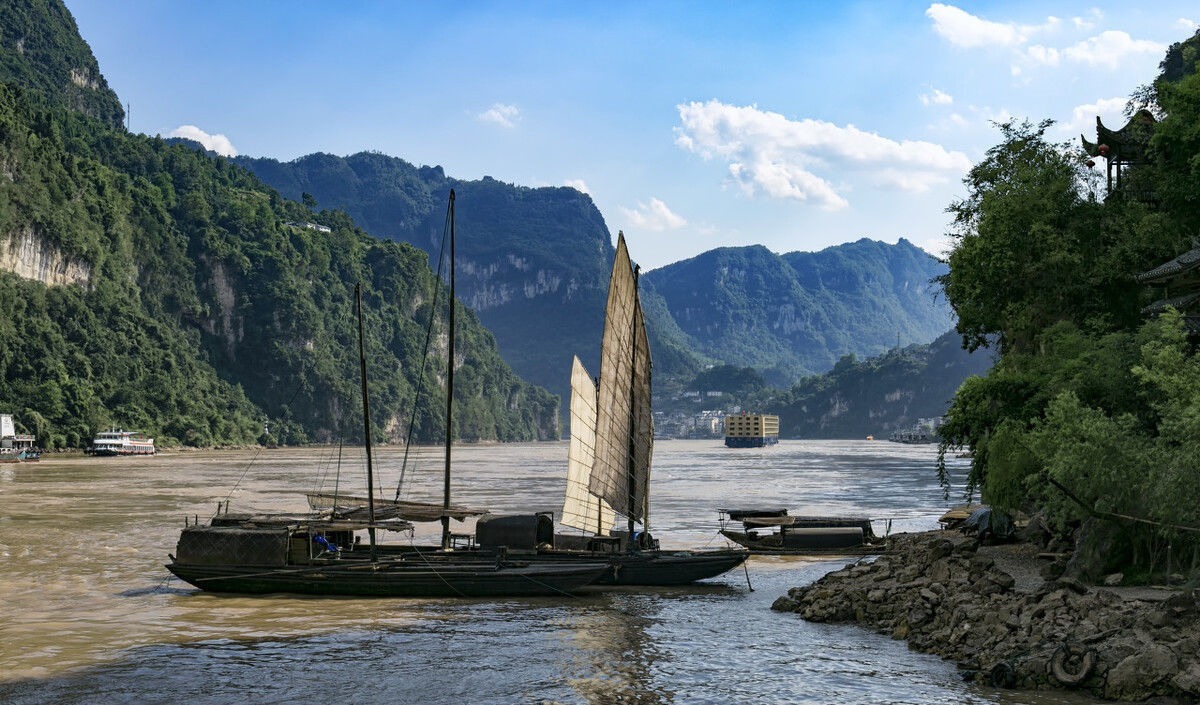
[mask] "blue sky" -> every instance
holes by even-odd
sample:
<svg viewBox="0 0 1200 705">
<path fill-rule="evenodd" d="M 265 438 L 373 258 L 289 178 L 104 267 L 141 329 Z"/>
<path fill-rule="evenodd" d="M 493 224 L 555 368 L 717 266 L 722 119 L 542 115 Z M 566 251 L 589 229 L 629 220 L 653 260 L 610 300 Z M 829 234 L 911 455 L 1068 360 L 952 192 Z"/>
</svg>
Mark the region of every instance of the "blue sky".
<svg viewBox="0 0 1200 705">
<path fill-rule="evenodd" d="M 65 0 L 110 85 L 130 107 L 131 130 L 142 133 L 191 136 L 222 152 L 289 160 L 317 151 L 343 155 L 371 149 L 420 164 L 439 165 L 457 179 L 493 178 L 525 186 L 572 186 L 590 193 L 612 232 L 625 231 L 633 258 L 650 269 L 721 246 L 762 244 L 777 252 L 810 251 L 865 237 L 893 243 L 902 236 L 934 253 L 945 247 L 946 205 L 963 196 L 962 177 L 1000 137 L 992 122 L 1013 118 L 1054 119 L 1056 140 L 1094 136 L 1096 115 L 1118 128 L 1125 99 L 1139 85 L 1153 80 L 1168 44 L 1191 37 L 1200 15 L 1195 3 L 1063 2 L 589 2 L 253 2 L 218 0 Z"/>
</svg>

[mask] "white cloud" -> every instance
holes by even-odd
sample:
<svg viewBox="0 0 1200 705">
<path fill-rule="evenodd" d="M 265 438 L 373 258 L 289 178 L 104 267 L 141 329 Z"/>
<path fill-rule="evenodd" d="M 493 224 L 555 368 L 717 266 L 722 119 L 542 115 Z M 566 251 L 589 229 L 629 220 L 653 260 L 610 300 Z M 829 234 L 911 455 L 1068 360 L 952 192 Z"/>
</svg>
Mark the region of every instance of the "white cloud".
<svg viewBox="0 0 1200 705">
<path fill-rule="evenodd" d="M 169 133 L 167 137 L 173 137 L 189 139 L 198 142 L 206 149 L 228 157 L 237 156 L 238 152 L 233 146 L 230 140 L 223 134 L 210 135 L 196 126 L 192 125 L 182 125 Z"/>
<path fill-rule="evenodd" d="M 568 187 L 573 188 L 585 194 L 589 194 L 590 193 L 584 180 L 580 179 L 568 179 L 564 181 L 564 185 Z"/>
<path fill-rule="evenodd" d="M 1142 54 L 1162 55 L 1166 49 L 1164 45 L 1148 40 L 1136 40 L 1124 31 L 1108 30 L 1063 50 L 1063 55 L 1070 60 L 1094 66 L 1103 66 L 1114 69 L 1118 68 L 1131 55 Z"/>
<path fill-rule="evenodd" d="M 1040 66 L 1057 67 L 1065 61 L 1096 67 L 1118 68 L 1134 56 L 1144 54 L 1160 56 L 1167 47 L 1154 41 L 1133 39 L 1126 31 L 1107 30 L 1064 48 L 1041 43 L 1030 44 L 1034 36 L 1055 34 L 1064 24 L 1059 18 L 1049 16 L 1042 25 L 1021 25 L 1010 22 L 996 22 L 973 15 L 957 7 L 936 3 L 927 8 L 926 15 L 932 20 L 934 31 L 953 45 L 963 48 L 1000 47 L 1012 50 L 1015 62 L 1009 69 L 1014 78 L 1024 77 L 1027 69 Z M 1076 17 L 1071 20 L 1071 29 L 1080 32 L 1091 31 L 1104 16 L 1094 9 L 1088 17 Z"/>
<path fill-rule="evenodd" d="M 1057 18 L 1049 17 L 1043 26 L 1031 26 L 989 21 L 971 14 L 957 7 L 935 3 L 926 10 L 926 14 L 933 22 L 934 31 L 952 44 L 964 48 L 975 48 L 987 46 L 1000 46 L 1015 47 L 1026 43 L 1031 36 L 1040 33 L 1054 30 L 1061 23 Z"/>
<path fill-rule="evenodd" d="M 926 106 L 939 105 L 949 105 L 953 103 L 953 97 L 940 89 L 932 88 L 930 93 L 923 94 L 919 96 L 921 103 Z"/>
<path fill-rule="evenodd" d="M 1028 46 L 1025 52 L 1025 56 L 1034 63 L 1049 66 L 1057 66 L 1060 61 L 1060 53 L 1058 49 L 1039 45 Z"/>
<path fill-rule="evenodd" d="M 489 123 L 493 123 L 509 129 L 514 128 L 516 123 L 520 118 L 520 111 L 517 106 L 501 103 L 495 103 L 482 113 L 478 114 L 477 118 L 480 122 Z"/>
<path fill-rule="evenodd" d="M 1098 115 L 1107 126 L 1117 128 L 1124 125 L 1126 121 L 1123 111 L 1128 99 L 1121 97 L 1114 97 L 1099 100 L 1095 103 L 1076 106 L 1072 111 L 1072 118 L 1069 123 L 1058 125 L 1065 134 L 1072 138 L 1077 137 L 1081 133 L 1090 140 L 1096 140 L 1096 119 Z"/>
<path fill-rule="evenodd" d="M 1096 27 L 1097 23 L 1103 20 L 1104 16 L 1103 12 L 1097 8 L 1090 9 L 1090 17 L 1076 17 L 1072 18 L 1072 23 L 1075 29 L 1086 32 L 1092 30 Z"/>
<path fill-rule="evenodd" d="M 1193 33 L 1198 29 L 1200 29 L 1200 24 L 1193 20 L 1188 18 L 1179 18 L 1175 24 L 1182 29 Z"/>
<path fill-rule="evenodd" d="M 971 167 L 967 156 L 930 142 L 892 140 L 848 125 L 843 127 L 819 120 L 790 120 L 777 113 L 761 110 L 756 106 L 737 107 L 712 100 L 706 103 L 694 102 L 678 106 L 682 126 L 675 128 L 677 145 L 704 158 L 726 160 L 730 176 L 747 194 L 759 191 L 773 198 L 785 198 L 809 202 L 828 210 L 841 210 L 849 205 L 845 198 L 831 181 L 845 184 L 849 172 L 859 172 L 867 183 L 881 188 L 920 192 L 928 189 L 931 184 L 959 177 Z"/>
<path fill-rule="evenodd" d="M 671 211 L 663 201 L 652 197 L 648 204 L 639 202 L 636 209 L 620 207 L 621 211 L 629 222 L 631 228 L 653 231 L 660 231 L 679 228 L 684 226 L 688 223 L 684 218 Z"/>
</svg>

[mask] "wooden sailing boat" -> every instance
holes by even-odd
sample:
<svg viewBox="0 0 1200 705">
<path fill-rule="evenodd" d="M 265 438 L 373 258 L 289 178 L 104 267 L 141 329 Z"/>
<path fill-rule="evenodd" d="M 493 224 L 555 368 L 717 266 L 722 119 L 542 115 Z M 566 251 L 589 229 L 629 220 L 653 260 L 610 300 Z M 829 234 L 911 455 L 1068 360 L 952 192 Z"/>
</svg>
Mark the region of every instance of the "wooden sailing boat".
<svg viewBox="0 0 1200 705">
<path fill-rule="evenodd" d="M 488 597 L 569 594 L 594 581 L 609 566 L 603 562 L 574 562 L 512 561 L 503 556 L 487 562 L 446 553 L 425 553 L 398 546 L 382 546 L 377 543 L 377 529 L 404 531 L 413 527 L 405 517 L 407 503 L 386 503 L 376 512 L 360 289 L 356 285 L 355 296 L 358 320 L 359 354 L 367 464 L 367 504 L 338 507 L 314 514 L 261 516 L 219 514 L 206 526 L 186 525 L 167 570 L 200 589 L 219 592 L 412 597 Z M 429 505 L 419 505 L 422 518 L 438 517 L 443 525 L 442 549 L 449 547 L 449 521 L 457 508 L 450 507 L 449 485 L 452 394 L 447 394 L 445 495 L 440 511 L 432 515 Z M 453 388 L 454 320 L 451 312 L 448 390 Z M 370 541 L 365 551 L 352 539 L 355 531 L 365 529 Z M 454 194 L 451 190 L 448 215 L 453 243 Z M 454 308 L 452 267 L 450 307 Z"/>
<path fill-rule="evenodd" d="M 622 232 L 619 236 L 609 289 L 602 340 L 600 377 L 595 383 L 578 358 L 574 358 L 571 394 L 571 436 L 568 455 L 568 481 L 560 523 L 591 533 L 584 547 L 594 553 L 608 548 L 613 569 L 598 582 L 629 585 L 669 585 L 686 583 L 722 574 L 745 561 L 749 553 L 740 549 L 695 551 L 661 551 L 650 533 L 650 471 L 653 446 L 653 420 L 651 408 L 651 359 L 643 312 L 638 294 L 638 272 L 631 262 Z M 626 531 L 612 533 L 617 513 L 626 516 Z M 556 545 L 568 546 L 571 536 L 556 536 Z"/>
</svg>

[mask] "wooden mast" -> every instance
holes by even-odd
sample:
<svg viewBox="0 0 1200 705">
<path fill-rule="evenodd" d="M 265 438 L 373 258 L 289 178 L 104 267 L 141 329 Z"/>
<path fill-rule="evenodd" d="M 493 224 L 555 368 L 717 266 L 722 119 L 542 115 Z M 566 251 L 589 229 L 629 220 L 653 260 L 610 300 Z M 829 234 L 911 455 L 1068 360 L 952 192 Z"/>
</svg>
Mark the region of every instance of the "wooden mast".
<svg viewBox="0 0 1200 705">
<path fill-rule="evenodd" d="M 362 315 L 361 292 L 361 284 L 356 282 L 355 291 L 355 297 L 358 328 L 360 367 L 360 377 L 364 422 L 364 434 L 367 468 L 368 512 L 368 530 L 370 549 L 370 560 L 377 561 L 377 553 L 374 506 L 374 486 L 372 457 L 371 434 L 367 379 Z"/>
<path fill-rule="evenodd" d="M 630 345 L 631 352 L 630 397 L 628 427 L 630 431 L 628 439 L 628 452 L 629 456 L 627 480 L 628 506 L 628 525 L 629 539 L 631 548 L 637 548 L 634 541 L 635 531 L 635 522 L 637 485 L 635 464 L 637 455 L 635 448 L 636 444 L 636 416 L 635 405 L 631 402 L 635 396 L 636 376 L 631 370 L 636 370 L 637 352 L 637 345 Z M 633 289 L 636 302 L 636 296 L 640 267 L 633 265 Z M 631 318 L 631 329 L 636 329 L 638 318 L 636 314 Z M 636 334 L 632 337 L 636 341 Z"/>
<path fill-rule="evenodd" d="M 441 547 L 447 550 L 450 546 L 450 528 L 448 512 L 450 507 L 451 479 L 452 418 L 454 386 L 453 382 L 455 350 L 455 310 L 456 306 L 455 291 L 455 191 L 451 189 L 449 198 L 450 242 L 449 295 L 448 299 L 449 311 L 449 332 L 447 385 L 445 427 L 445 452 L 444 485 Z"/>
</svg>

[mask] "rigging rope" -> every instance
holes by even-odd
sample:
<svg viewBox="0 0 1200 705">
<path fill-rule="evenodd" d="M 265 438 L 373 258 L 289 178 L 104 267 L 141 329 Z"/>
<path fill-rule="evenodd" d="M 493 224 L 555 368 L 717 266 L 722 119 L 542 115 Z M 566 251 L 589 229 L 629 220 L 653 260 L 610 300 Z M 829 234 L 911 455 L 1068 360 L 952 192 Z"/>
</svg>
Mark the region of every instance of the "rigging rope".
<svg viewBox="0 0 1200 705">
<path fill-rule="evenodd" d="M 411 416 L 406 436 L 405 447 L 400 474 L 396 489 L 395 500 L 400 500 L 408 464 L 409 450 L 411 448 L 418 410 L 424 389 L 424 383 L 428 364 L 429 352 L 439 297 L 442 288 L 445 253 L 450 223 L 450 207 L 448 204 L 445 218 L 436 274 L 433 299 L 431 303 L 429 320 L 427 327 L 422 356 L 422 365 L 414 396 Z M 455 302 L 451 301 L 448 305 L 453 306 Z M 447 392 L 452 394 L 452 389 Z"/>
</svg>

